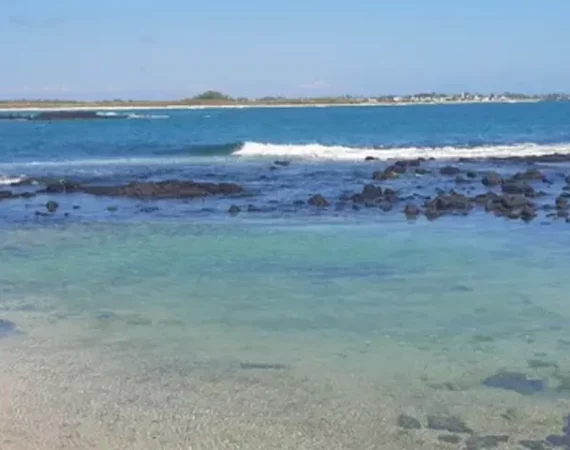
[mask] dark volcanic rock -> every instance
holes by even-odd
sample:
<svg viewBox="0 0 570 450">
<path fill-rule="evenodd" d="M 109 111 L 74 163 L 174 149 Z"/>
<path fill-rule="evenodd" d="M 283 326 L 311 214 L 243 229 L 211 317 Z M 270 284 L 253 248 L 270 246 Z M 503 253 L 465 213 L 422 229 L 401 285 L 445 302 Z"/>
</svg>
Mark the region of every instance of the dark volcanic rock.
<svg viewBox="0 0 570 450">
<path fill-rule="evenodd" d="M 530 395 L 538 392 L 542 392 L 546 390 L 547 384 L 545 380 L 537 379 L 529 379 L 525 374 L 517 372 L 512 372 L 502 371 L 485 379 L 482 383 L 487 387 L 508 390 L 516 392 L 522 395 Z"/>
<path fill-rule="evenodd" d="M 59 206 L 59 205 L 57 202 L 53 201 L 48 201 L 45 206 L 46 206 L 47 211 L 50 213 L 55 213 L 57 210 Z"/>
<path fill-rule="evenodd" d="M 530 450 L 548 450 L 549 446 L 548 447 L 545 441 L 535 440 L 522 440 L 518 443 L 523 447 Z"/>
<path fill-rule="evenodd" d="M 556 447 L 562 447 L 566 449 L 570 448 L 570 436 L 568 435 L 550 435 L 546 437 L 546 442 L 550 444 L 551 446 Z"/>
<path fill-rule="evenodd" d="M 456 444 L 460 443 L 461 439 L 459 436 L 455 435 L 441 435 L 437 437 L 440 442 L 441 442 L 449 444 Z"/>
<path fill-rule="evenodd" d="M 525 181 L 517 181 L 509 180 L 502 183 L 502 191 L 507 194 L 520 194 L 531 197 L 536 195 L 535 189 Z"/>
<path fill-rule="evenodd" d="M 482 184 L 489 187 L 496 186 L 500 185 L 502 183 L 502 179 L 500 175 L 498 173 L 494 172 L 486 172 L 482 178 Z"/>
<path fill-rule="evenodd" d="M 472 434 L 473 432 L 462 420 L 457 417 L 453 416 L 428 416 L 428 428 L 436 430 L 444 430 L 453 433 L 463 433 Z"/>
<path fill-rule="evenodd" d="M 64 180 L 64 181 L 48 184 L 46 188 L 43 192 L 50 193 L 83 193 L 98 196 L 121 197 L 128 197 L 150 199 L 168 199 L 197 198 L 212 195 L 228 196 L 243 193 L 244 189 L 239 185 L 232 183 L 201 183 L 190 181 L 184 181 L 172 180 L 157 182 L 136 182 L 125 185 L 113 186 L 90 186 L 82 185 Z"/>
<path fill-rule="evenodd" d="M 124 115 L 103 115 L 99 114 L 95 111 L 89 111 L 75 110 L 61 111 L 55 110 L 53 111 L 47 111 L 41 112 L 29 118 L 28 120 L 39 121 L 68 120 L 81 120 L 94 119 L 101 120 L 124 119 L 128 116 Z"/>
<path fill-rule="evenodd" d="M 544 181 L 548 179 L 546 177 L 543 173 L 536 169 L 529 169 L 529 170 L 515 174 L 512 178 L 513 180 L 524 181 Z"/>
<path fill-rule="evenodd" d="M 12 322 L 7 320 L 1 319 L 0 320 L 0 338 L 9 336 L 10 335 L 16 332 L 16 325 Z"/>
<path fill-rule="evenodd" d="M 498 447 L 500 443 L 505 443 L 509 441 L 509 436 L 505 435 L 486 435 L 484 436 L 473 436 L 469 438 L 466 442 L 465 450 L 478 450 L 494 448 Z"/>
<path fill-rule="evenodd" d="M 555 203 L 556 208 L 560 209 L 561 208 L 567 208 L 568 206 L 568 199 L 566 196 L 562 195 L 561 195 L 556 198 Z"/>
<path fill-rule="evenodd" d="M 425 205 L 426 207 L 426 215 L 428 211 L 434 212 L 433 216 L 435 216 L 437 212 L 440 215 L 447 213 L 468 213 L 473 207 L 471 200 L 467 196 L 452 191 L 447 194 L 440 194 L 432 200 L 428 200 Z"/>
<path fill-rule="evenodd" d="M 364 160 L 367 161 L 374 161 L 378 160 L 378 158 L 371 156 L 366 156 Z"/>
<path fill-rule="evenodd" d="M 329 206 L 329 202 L 327 201 L 325 197 L 320 194 L 315 195 L 309 199 L 308 203 L 313 206 L 318 207 L 325 207 Z"/>
<path fill-rule="evenodd" d="M 232 215 L 236 215 L 240 213 L 241 210 L 239 206 L 235 205 L 231 205 L 228 210 L 228 213 Z"/>
<path fill-rule="evenodd" d="M 440 169 L 440 174 L 442 175 L 451 176 L 460 174 L 463 171 L 457 167 L 451 166 L 445 166 Z"/>
<path fill-rule="evenodd" d="M 420 429 L 422 428 L 421 424 L 418 420 L 413 417 L 412 417 L 408 415 L 402 414 L 398 417 L 397 422 L 398 426 L 405 429 Z"/>
<path fill-rule="evenodd" d="M 413 204 L 407 204 L 405 207 L 404 212 L 407 218 L 416 218 L 421 212 L 420 208 Z"/>
<path fill-rule="evenodd" d="M 364 199 L 369 199 L 373 200 L 379 198 L 381 198 L 383 194 L 381 187 L 376 186 L 372 184 L 368 184 L 364 186 L 364 187 L 361 194 Z"/>
<path fill-rule="evenodd" d="M 379 181 L 393 180 L 398 178 L 400 174 L 397 172 L 386 169 L 385 171 L 377 171 L 373 173 L 373 179 Z"/>
</svg>

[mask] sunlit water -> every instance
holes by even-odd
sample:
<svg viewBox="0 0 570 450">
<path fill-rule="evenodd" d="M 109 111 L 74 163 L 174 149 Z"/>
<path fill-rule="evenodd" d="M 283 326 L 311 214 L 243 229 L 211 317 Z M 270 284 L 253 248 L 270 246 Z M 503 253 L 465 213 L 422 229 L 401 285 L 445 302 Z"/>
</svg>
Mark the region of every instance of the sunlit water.
<svg viewBox="0 0 570 450">
<path fill-rule="evenodd" d="M 73 217 L 36 220 L 30 216 L 38 204 L 19 201 L 3 208 L 0 247 L 0 317 L 17 327 L 0 335 L 0 448 L 8 448 L 379 449 L 479 448 L 472 435 L 508 435 L 501 448 L 521 448 L 519 440 L 543 440 L 549 435 L 562 435 L 563 419 L 570 411 L 570 236 L 565 221 L 524 224 L 475 215 L 409 223 L 399 214 L 380 216 L 368 212 L 276 213 L 227 217 L 225 200 L 220 210 L 202 214 L 196 204 L 161 203 L 157 214 L 137 214 L 126 201 L 113 216 L 94 200 L 74 199 L 61 205 Z M 370 175 L 362 164 L 314 162 L 292 164 L 293 180 L 322 169 L 321 182 L 351 173 L 350 186 Z M 428 416 L 454 416 L 473 432 L 429 429 Z M 245 163 L 208 163 L 219 172 L 251 179 L 266 172 L 249 172 Z M 418 419 L 422 429 L 408 429 L 398 421 L 402 413 Z M 512 375 L 503 386 L 493 386 L 488 378 L 506 371 Z M 299 187 L 275 185 L 274 198 L 293 198 L 288 190 Z M 457 433 L 461 443 L 447 444 L 438 438 Z M 75 201 L 83 202 L 77 213 L 70 207 Z"/>
</svg>

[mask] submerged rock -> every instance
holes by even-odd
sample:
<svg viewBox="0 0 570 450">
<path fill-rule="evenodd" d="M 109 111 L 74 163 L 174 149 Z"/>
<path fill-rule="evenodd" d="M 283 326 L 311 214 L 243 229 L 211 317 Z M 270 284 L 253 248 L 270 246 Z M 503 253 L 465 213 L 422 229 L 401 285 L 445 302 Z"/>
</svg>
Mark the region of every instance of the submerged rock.
<svg viewBox="0 0 570 450">
<path fill-rule="evenodd" d="M 421 212 L 420 208 L 413 204 L 408 204 L 405 206 L 404 213 L 407 218 L 411 218 L 412 219 L 417 217 Z"/>
<path fill-rule="evenodd" d="M 0 320 L 0 338 L 6 337 L 16 332 L 16 325 L 12 322 L 7 320 L 1 319 Z"/>
<path fill-rule="evenodd" d="M 241 210 L 239 206 L 235 205 L 231 205 L 228 210 L 228 213 L 232 215 L 236 215 L 240 213 Z"/>
<path fill-rule="evenodd" d="M 531 450 L 548 450 L 549 447 L 545 441 L 537 440 L 522 440 L 518 442 L 520 443 L 519 444 L 526 449 Z"/>
<path fill-rule="evenodd" d="M 502 183 L 502 179 L 500 175 L 496 172 L 486 172 L 482 178 L 482 184 L 489 187 L 497 186 L 501 184 Z"/>
<path fill-rule="evenodd" d="M 462 171 L 460 168 L 452 166 L 445 166 L 440 169 L 440 174 L 442 175 L 451 176 L 460 174 Z"/>
<path fill-rule="evenodd" d="M 516 392 L 522 395 L 529 395 L 545 391 L 547 388 L 547 384 L 545 380 L 537 379 L 529 379 L 525 374 L 517 372 L 512 372 L 502 371 L 483 380 L 482 384 L 488 387 L 512 391 Z"/>
<path fill-rule="evenodd" d="M 428 416 L 428 428 L 436 430 L 442 430 L 447 431 L 453 433 L 461 433 L 472 434 L 473 430 L 466 425 L 464 421 L 459 418 L 455 416 Z"/>
<path fill-rule="evenodd" d="M 47 211 L 50 213 L 55 213 L 57 210 L 59 206 L 59 205 L 57 202 L 53 201 L 48 201 L 45 206 L 46 206 Z"/>
<path fill-rule="evenodd" d="M 418 420 L 411 416 L 404 414 L 402 414 L 398 416 L 397 423 L 399 427 L 406 429 L 420 429 L 422 428 L 421 424 Z"/>
<path fill-rule="evenodd" d="M 329 202 L 327 201 L 325 197 L 320 194 L 315 195 L 309 199 L 308 203 L 313 206 L 318 207 L 325 207 L 329 206 Z"/>
<path fill-rule="evenodd" d="M 534 188 L 529 184 L 523 181 L 514 181 L 510 180 L 502 183 L 502 188 L 503 193 L 510 194 L 519 194 L 524 195 L 528 197 L 533 197 L 536 193 Z"/>
<path fill-rule="evenodd" d="M 495 448 L 499 446 L 499 444 L 509 442 L 509 436 L 505 435 L 486 435 L 484 436 L 473 436 L 469 438 L 466 442 L 465 450 L 478 450 Z"/>
<path fill-rule="evenodd" d="M 158 182 L 134 182 L 126 185 L 110 186 L 96 186 L 82 185 L 68 181 L 63 181 L 48 184 L 42 192 L 49 193 L 83 193 L 96 196 L 121 197 L 129 197 L 145 199 L 164 199 L 195 198 L 213 195 L 227 196 L 232 195 L 244 193 L 243 187 L 233 183 L 200 183 L 192 181 L 169 180 Z"/>
<path fill-rule="evenodd" d="M 456 444 L 460 443 L 461 439 L 460 436 L 454 435 L 441 435 L 437 437 L 440 442 L 441 442 L 449 444 Z"/>
<path fill-rule="evenodd" d="M 280 166 L 285 167 L 290 165 L 291 163 L 291 161 L 283 160 L 275 160 L 273 164 L 277 166 Z"/>
<path fill-rule="evenodd" d="M 288 366 L 284 364 L 277 363 L 271 364 L 273 363 L 257 363 L 245 362 L 240 364 L 240 368 L 246 370 L 283 370 L 288 368 Z"/>
</svg>

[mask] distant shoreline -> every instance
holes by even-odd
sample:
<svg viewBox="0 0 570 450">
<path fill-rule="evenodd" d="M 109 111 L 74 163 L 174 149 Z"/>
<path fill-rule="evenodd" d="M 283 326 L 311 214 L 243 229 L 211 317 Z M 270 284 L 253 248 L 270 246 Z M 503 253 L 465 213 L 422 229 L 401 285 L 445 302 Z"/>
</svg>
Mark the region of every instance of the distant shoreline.
<svg viewBox="0 0 570 450">
<path fill-rule="evenodd" d="M 32 102 L 12 103 L 0 104 L 0 112 L 23 112 L 46 111 L 89 111 L 93 110 L 104 111 L 162 110 L 189 110 L 212 109 L 235 109 L 268 108 L 314 108 L 337 107 L 358 107 L 417 106 L 421 105 L 425 106 L 471 104 L 492 104 L 535 103 L 544 102 L 539 99 L 512 99 L 510 100 L 500 100 L 489 102 L 481 101 L 411 102 L 371 102 L 323 103 L 231 103 L 183 105 L 159 102 L 152 104 L 145 102 L 134 102 L 127 104 L 110 105 L 106 103 L 88 103 L 47 105 L 41 102 L 36 103 Z"/>
</svg>

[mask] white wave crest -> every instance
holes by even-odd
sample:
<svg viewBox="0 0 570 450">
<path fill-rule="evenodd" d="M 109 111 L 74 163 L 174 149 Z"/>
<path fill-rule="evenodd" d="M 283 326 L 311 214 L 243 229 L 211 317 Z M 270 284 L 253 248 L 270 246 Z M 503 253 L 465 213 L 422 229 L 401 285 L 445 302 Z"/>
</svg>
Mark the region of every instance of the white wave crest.
<svg viewBox="0 0 570 450">
<path fill-rule="evenodd" d="M 469 148 L 455 147 L 418 147 L 396 148 L 355 148 L 340 146 L 327 146 L 319 144 L 289 145 L 268 144 L 255 142 L 246 142 L 234 155 L 242 157 L 271 157 L 357 161 L 370 156 L 382 160 L 424 158 L 446 159 L 467 158 L 519 157 L 540 156 L 555 154 L 570 154 L 570 143 L 553 145 L 525 144 L 494 146 L 481 146 Z"/>
<path fill-rule="evenodd" d="M 24 177 L 16 177 L 4 176 L 0 175 L 0 185 L 10 185 L 14 183 L 18 183 L 24 180 L 26 178 Z"/>
</svg>

